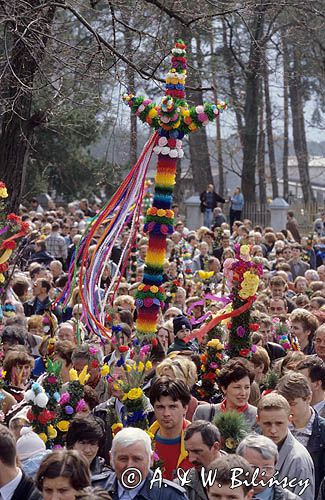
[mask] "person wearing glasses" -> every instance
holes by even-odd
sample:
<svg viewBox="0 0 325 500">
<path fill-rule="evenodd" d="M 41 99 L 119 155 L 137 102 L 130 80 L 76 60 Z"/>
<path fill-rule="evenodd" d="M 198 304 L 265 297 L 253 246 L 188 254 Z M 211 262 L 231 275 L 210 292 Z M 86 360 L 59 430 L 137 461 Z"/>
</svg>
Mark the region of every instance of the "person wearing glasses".
<svg viewBox="0 0 325 500">
<path fill-rule="evenodd" d="M 250 465 L 254 470 L 259 469 L 259 475 L 255 481 L 258 483 L 263 480 L 264 484 L 275 475 L 276 465 L 278 458 L 278 449 L 276 445 L 272 440 L 265 436 L 256 434 L 250 434 L 243 439 L 238 446 L 236 453 L 248 461 Z M 259 485 L 254 488 L 254 500 L 271 499 L 292 500 L 300 498 L 297 495 L 277 485 L 271 487 Z"/>
</svg>

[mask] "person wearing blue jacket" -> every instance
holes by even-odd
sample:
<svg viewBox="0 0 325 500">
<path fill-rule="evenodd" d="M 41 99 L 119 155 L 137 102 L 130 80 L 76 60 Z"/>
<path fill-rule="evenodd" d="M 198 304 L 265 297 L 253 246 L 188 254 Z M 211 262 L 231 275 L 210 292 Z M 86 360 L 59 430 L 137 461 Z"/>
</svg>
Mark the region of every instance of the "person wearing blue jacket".
<svg viewBox="0 0 325 500">
<path fill-rule="evenodd" d="M 237 220 L 241 220 L 241 216 L 244 205 L 244 198 L 240 187 L 236 187 L 233 194 L 230 198 L 230 210 L 229 214 L 230 218 L 230 229 L 232 232 L 232 227 L 234 222 Z"/>
</svg>

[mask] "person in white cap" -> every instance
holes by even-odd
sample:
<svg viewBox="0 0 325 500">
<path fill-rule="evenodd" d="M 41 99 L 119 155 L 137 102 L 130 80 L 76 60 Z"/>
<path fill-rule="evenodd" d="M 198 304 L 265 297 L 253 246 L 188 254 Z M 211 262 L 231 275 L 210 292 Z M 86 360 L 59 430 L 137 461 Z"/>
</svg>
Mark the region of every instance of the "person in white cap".
<svg viewBox="0 0 325 500">
<path fill-rule="evenodd" d="M 21 437 L 17 440 L 16 447 L 17 455 L 21 462 L 21 467 L 27 476 L 34 478 L 38 469 L 40 464 L 45 456 L 51 452 L 50 450 L 46 450 L 46 447 L 42 439 L 33 431 L 31 427 L 23 427 L 20 432 Z"/>
</svg>

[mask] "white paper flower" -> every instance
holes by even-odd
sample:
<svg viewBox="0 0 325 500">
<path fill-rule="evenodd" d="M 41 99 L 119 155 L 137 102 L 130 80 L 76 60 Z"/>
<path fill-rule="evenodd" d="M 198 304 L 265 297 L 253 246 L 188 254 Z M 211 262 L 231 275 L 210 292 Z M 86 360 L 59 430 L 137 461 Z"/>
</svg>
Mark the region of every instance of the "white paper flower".
<svg viewBox="0 0 325 500">
<path fill-rule="evenodd" d="M 179 139 L 177 139 L 176 142 L 176 147 L 178 148 L 182 148 L 182 141 Z"/>
<path fill-rule="evenodd" d="M 162 147 L 158 146 L 157 146 L 155 148 L 154 146 L 154 151 L 157 155 L 161 153 Z"/>
<path fill-rule="evenodd" d="M 46 394 L 45 393 L 41 393 L 37 395 L 34 401 L 35 404 L 41 408 L 45 408 L 48 402 L 48 398 Z"/>
<path fill-rule="evenodd" d="M 180 149 L 179 151 L 178 149 L 178 156 L 179 158 L 183 158 L 184 156 L 184 151 Z"/>
<path fill-rule="evenodd" d="M 171 149 L 169 155 L 171 158 L 176 158 L 178 157 L 178 153 L 176 149 Z"/>
<path fill-rule="evenodd" d="M 204 107 L 201 105 L 197 106 L 196 105 L 196 109 L 195 107 L 197 113 L 200 114 L 198 113 L 203 113 L 204 111 Z"/>
<path fill-rule="evenodd" d="M 35 398 L 35 394 L 33 390 L 30 389 L 25 392 L 24 397 L 25 401 L 28 402 L 32 401 L 33 402 Z"/>
<path fill-rule="evenodd" d="M 159 137 L 158 145 L 164 147 L 162 146 L 166 146 L 168 143 L 168 141 L 166 137 L 161 137 L 160 139 Z"/>
<path fill-rule="evenodd" d="M 161 154 L 166 155 L 168 155 L 170 151 L 170 148 L 168 147 L 163 147 L 161 150 Z"/>
</svg>

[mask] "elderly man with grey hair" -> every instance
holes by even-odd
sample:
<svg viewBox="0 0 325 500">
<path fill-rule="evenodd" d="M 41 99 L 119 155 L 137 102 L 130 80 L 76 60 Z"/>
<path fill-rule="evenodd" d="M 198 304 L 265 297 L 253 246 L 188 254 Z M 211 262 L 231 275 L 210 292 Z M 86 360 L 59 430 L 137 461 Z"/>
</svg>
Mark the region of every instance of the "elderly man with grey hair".
<svg viewBox="0 0 325 500">
<path fill-rule="evenodd" d="M 131 427 L 123 429 L 117 433 L 113 440 L 110 455 L 110 460 L 114 470 L 108 479 L 105 488 L 111 495 L 113 500 L 189 500 L 184 489 L 171 481 L 163 479 L 159 473 L 154 476 L 150 469 L 153 464 L 153 452 L 149 435 L 141 429 Z"/>
<path fill-rule="evenodd" d="M 256 434 L 250 434 L 243 439 L 238 446 L 236 453 L 247 460 L 254 470 L 259 468 L 259 474 L 255 481 L 257 483 L 263 481 L 264 484 L 275 475 L 276 465 L 279 456 L 277 446 L 272 440 L 265 436 Z M 265 486 L 261 485 L 254 487 L 254 500 L 297 500 L 299 497 L 295 494 L 277 485 L 270 486 Z"/>
</svg>

